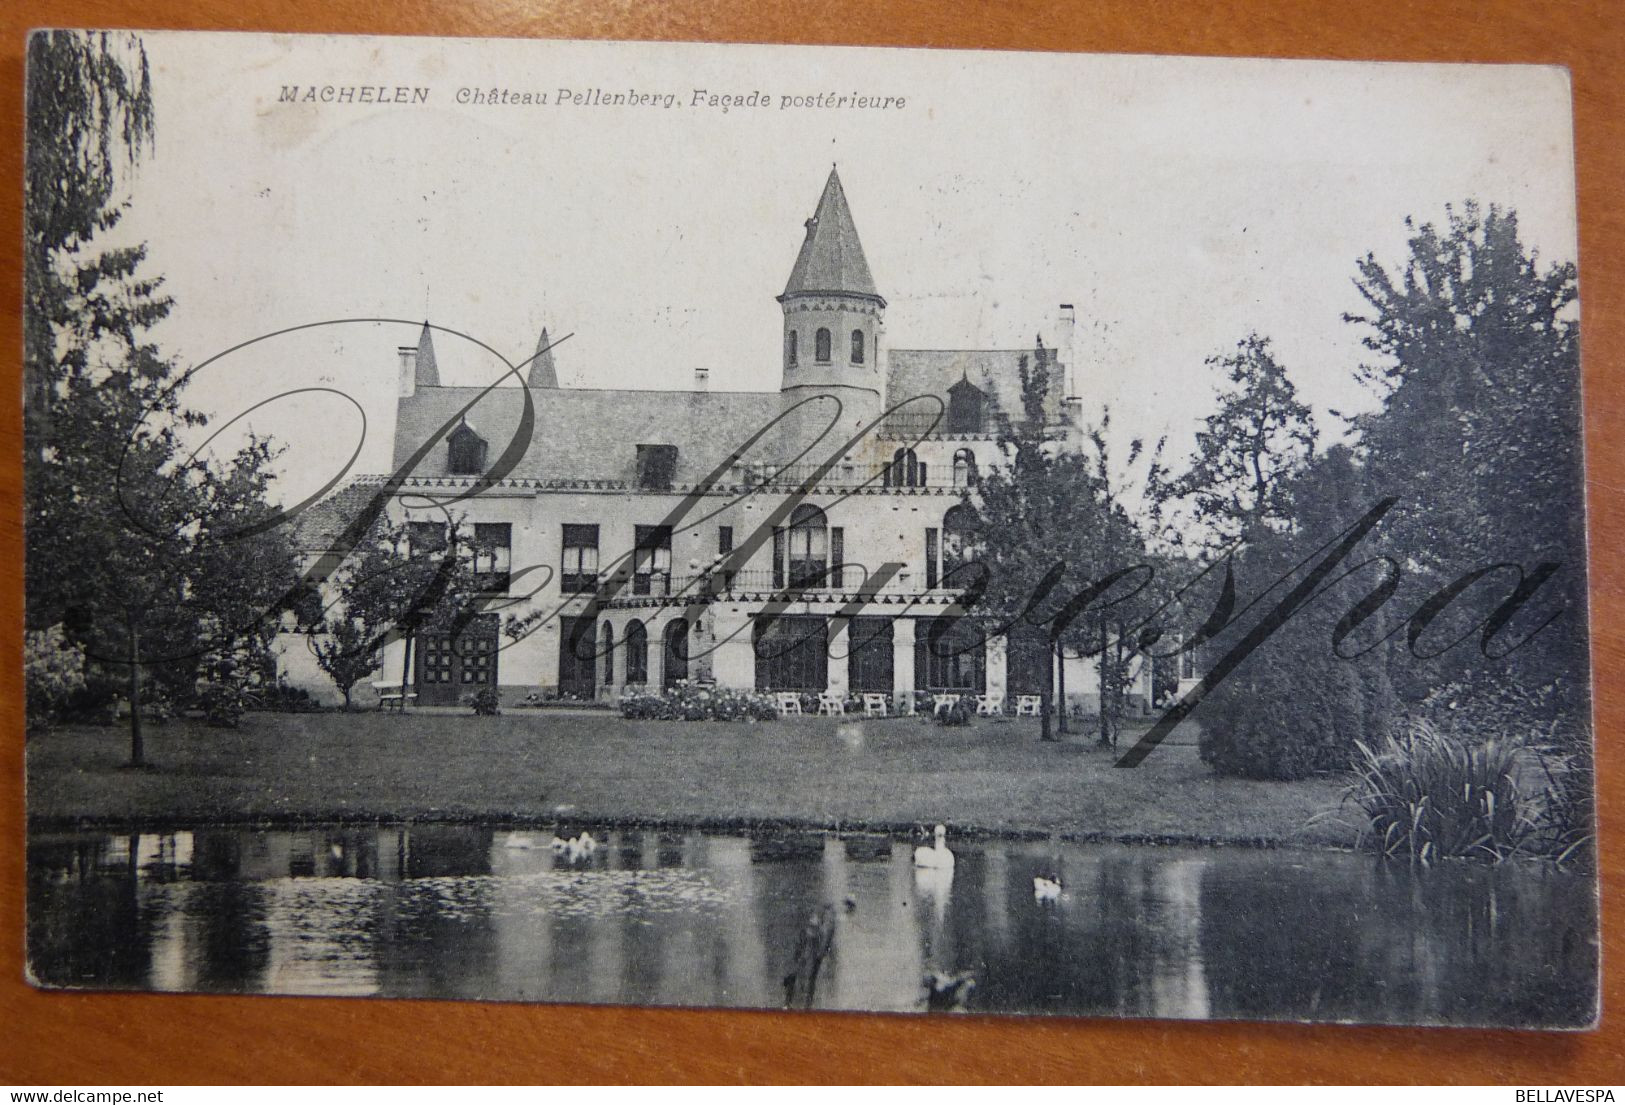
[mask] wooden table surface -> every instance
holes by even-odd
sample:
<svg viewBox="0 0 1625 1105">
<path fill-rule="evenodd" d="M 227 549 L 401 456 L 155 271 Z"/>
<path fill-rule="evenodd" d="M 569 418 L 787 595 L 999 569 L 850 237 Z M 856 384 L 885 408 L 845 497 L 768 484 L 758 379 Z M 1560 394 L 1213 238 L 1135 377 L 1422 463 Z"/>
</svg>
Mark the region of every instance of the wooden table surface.
<svg viewBox="0 0 1625 1105">
<path fill-rule="evenodd" d="M 1114 0 L 1069 4 L 1013 0 L 987 5 L 910 0 L 810 0 L 780 7 L 753 0 L 667 0 L 663 3 L 471 0 L 452 5 L 344 0 L 24 0 L 0 11 L 0 125 L 3 129 L 0 315 L 0 623 L 0 734 L 0 1040 L 0 1082 L 45 1085 L 277 1082 L 831 1081 L 1262 1082 L 1440 1081 L 1540 1085 L 1625 1081 L 1625 944 L 1620 921 L 1625 763 L 1617 737 L 1625 707 L 1624 574 L 1612 554 L 1625 538 L 1625 383 L 1617 370 L 1625 345 L 1625 10 L 1617 0 L 1547 3 L 1532 0 Z M 1605 1011 L 1599 1032 L 1568 1034 L 1056 1019 L 954 1018 L 684 1011 L 431 1002 L 40 993 L 23 983 L 22 555 L 19 397 L 22 89 L 25 31 L 41 25 L 523 37 L 561 37 L 821 43 L 1357 59 L 1559 63 L 1572 70 L 1577 144 L 1599 770 L 1602 785 Z"/>
</svg>

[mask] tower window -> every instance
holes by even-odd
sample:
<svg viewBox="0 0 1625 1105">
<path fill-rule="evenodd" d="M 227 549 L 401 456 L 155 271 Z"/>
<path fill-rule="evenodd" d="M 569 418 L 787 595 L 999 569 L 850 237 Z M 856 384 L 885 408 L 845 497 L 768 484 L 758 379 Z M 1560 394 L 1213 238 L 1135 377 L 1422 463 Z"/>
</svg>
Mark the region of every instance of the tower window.
<svg viewBox="0 0 1625 1105">
<path fill-rule="evenodd" d="M 850 361 L 854 364 L 863 364 L 865 360 L 865 340 L 863 331 L 859 329 L 854 329 L 851 334 L 851 352 Z"/>
<path fill-rule="evenodd" d="M 787 333 L 787 364 L 795 367 L 798 363 L 798 332 L 792 329 Z"/>
<path fill-rule="evenodd" d="M 815 333 L 815 359 L 818 363 L 825 364 L 829 363 L 831 359 L 832 342 L 830 329 L 820 327 Z"/>
</svg>

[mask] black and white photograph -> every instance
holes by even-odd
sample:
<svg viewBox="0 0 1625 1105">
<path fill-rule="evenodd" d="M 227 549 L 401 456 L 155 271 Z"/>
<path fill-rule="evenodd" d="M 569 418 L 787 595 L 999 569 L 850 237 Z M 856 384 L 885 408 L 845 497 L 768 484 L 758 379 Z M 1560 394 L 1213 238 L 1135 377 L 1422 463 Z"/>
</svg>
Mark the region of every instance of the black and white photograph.
<svg viewBox="0 0 1625 1105">
<path fill-rule="evenodd" d="M 1599 952 L 1573 132 L 1568 72 L 1551 66 L 1304 61 L 870 48 L 42 30 L 27 43 L 24 371 L 28 975 L 41 988 L 809 1010 L 1592 1029 L 1599 1015 Z"/>
</svg>

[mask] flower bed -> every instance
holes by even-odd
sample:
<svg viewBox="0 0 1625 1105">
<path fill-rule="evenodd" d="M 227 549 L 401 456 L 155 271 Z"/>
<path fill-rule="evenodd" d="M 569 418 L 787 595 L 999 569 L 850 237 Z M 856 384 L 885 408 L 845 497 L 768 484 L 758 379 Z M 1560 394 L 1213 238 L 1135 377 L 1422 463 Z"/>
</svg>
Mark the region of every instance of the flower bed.
<svg viewBox="0 0 1625 1105">
<path fill-rule="evenodd" d="M 669 690 L 636 692 L 623 695 L 619 703 L 622 716 L 629 719 L 704 721 L 772 720 L 779 716 L 772 696 L 748 690 L 738 690 L 703 684 L 680 683 Z"/>
</svg>

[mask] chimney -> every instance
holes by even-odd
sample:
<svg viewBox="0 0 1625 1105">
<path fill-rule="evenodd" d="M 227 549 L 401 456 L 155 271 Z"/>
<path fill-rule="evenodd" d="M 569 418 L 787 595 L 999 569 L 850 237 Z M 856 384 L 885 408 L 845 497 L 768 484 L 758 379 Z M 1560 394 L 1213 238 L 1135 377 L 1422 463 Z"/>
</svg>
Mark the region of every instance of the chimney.
<svg viewBox="0 0 1625 1105">
<path fill-rule="evenodd" d="M 416 372 L 416 365 L 418 350 L 416 346 L 399 346 L 398 350 L 399 362 L 399 376 L 398 393 L 400 397 L 410 397 L 415 394 Z"/>
<path fill-rule="evenodd" d="M 704 392 L 708 391 L 709 383 L 709 369 L 705 367 L 697 367 L 694 371 L 694 390 L 698 392 Z"/>
<path fill-rule="evenodd" d="M 1064 369 L 1064 387 L 1063 398 L 1069 401 L 1079 397 L 1079 384 L 1075 358 L 1075 309 L 1071 303 L 1064 303 L 1059 305 L 1056 342 L 1056 356 Z"/>
</svg>

